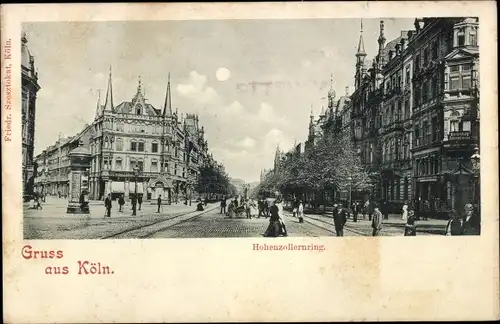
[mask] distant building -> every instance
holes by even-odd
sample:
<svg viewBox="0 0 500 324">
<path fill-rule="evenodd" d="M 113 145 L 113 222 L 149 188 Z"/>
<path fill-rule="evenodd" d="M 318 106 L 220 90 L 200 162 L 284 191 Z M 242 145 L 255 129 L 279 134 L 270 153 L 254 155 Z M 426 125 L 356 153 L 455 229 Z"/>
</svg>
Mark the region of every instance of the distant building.
<svg viewBox="0 0 500 324">
<path fill-rule="evenodd" d="M 28 40 L 24 32 L 21 38 L 21 69 L 22 91 L 22 114 L 21 118 L 22 128 L 22 171 L 23 193 L 27 194 L 32 193 L 34 189 L 35 171 L 35 166 L 33 162 L 36 112 L 36 105 L 37 93 L 40 89 L 38 82 L 38 73 L 35 67 L 35 63 L 34 58 L 27 46 Z"/>
</svg>

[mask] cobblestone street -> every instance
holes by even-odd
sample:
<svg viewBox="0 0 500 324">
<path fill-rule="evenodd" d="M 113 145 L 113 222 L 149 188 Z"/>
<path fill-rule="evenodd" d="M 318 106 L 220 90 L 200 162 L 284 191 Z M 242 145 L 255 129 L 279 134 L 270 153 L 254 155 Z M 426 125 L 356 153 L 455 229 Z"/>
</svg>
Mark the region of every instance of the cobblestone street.
<svg viewBox="0 0 500 324">
<path fill-rule="evenodd" d="M 162 205 L 162 213 L 156 213 L 158 207 L 148 202 L 143 203 L 141 210 L 137 210 L 137 216 L 131 216 L 132 213 L 130 204 L 125 205 L 123 209 L 123 213 L 119 213 L 117 203 L 113 201 L 113 207 L 110 218 L 104 218 L 104 210 L 103 202 L 99 201 L 90 201 L 90 214 L 66 214 L 67 199 L 48 197 L 46 203 L 42 203 L 43 209 L 39 210 L 28 209 L 28 205 L 24 205 L 24 239 L 98 239 L 134 228 L 145 226 L 180 215 L 195 211 L 196 206 L 193 202 L 191 206 L 187 206 L 182 203 L 169 205 Z"/>
<path fill-rule="evenodd" d="M 252 217 L 251 219 L 241 218 L 229 218 L 220 214 L 218 207 L 215 210 L 170 227 L 166 230 L 155 233 L 151 238 L 204 238 L 243 237 L 262 237 L 269 223 L 269 219 Z M 334 234 L 325 228 L 319 227 L 307 222 L 299 223 L 297 219 L 289 216 L 285 216 L 285 221 L 289 237 L 308 237 L 331 236 Z"/>
</svg>

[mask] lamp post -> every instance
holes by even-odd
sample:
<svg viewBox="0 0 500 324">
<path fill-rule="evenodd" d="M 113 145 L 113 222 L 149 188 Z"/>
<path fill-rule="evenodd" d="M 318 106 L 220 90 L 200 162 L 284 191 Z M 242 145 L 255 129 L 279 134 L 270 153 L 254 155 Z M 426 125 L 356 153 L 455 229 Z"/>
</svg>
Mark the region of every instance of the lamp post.
<svg viewBox="0 0 500 324">
<path fill-rule="evenodd" d="M 478 185 L 480 180 L 480 159 L 479 150 L 478 146 L 475 146 L 474 151 L 474 152 L 470 158 L 472 164 L 472 168 L 474 172 L 473 194 L 474 204 L 475 205 L 480 205 L 480 198 L 478 197 L 480 194 L 480 190 Z"/>
<path fill-rule="evenodd" d="M 133 169 L 134 173 L 134 179 L 135 187 L 134 196 L 133 211 L 132 216 L 135 216 L 136 214 L 137 195 L 137 180 L 139 173 L 139 167 L 137 163 L 136 165 Z"/>
<path fill-rule="evenodd" d="M 349 176 L 347 180 L 348 180 L 349 184 L 349 195 L 348 204 L 347 208 L 350 209 L 352 197 L 352 177 Z"/>
</svg>

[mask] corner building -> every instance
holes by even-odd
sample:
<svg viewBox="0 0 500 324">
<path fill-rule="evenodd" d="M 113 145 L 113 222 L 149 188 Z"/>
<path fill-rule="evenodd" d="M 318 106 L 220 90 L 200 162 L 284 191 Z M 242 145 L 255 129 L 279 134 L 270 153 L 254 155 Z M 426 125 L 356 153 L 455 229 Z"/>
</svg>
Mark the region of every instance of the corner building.
<svg viewBox="0 0 500 324">
<path fill-rule="evenodd" d="M 35 61 L 27 45 L 28 41 L 25 32 L 21 38 L 21 70 L 22 92 L 22 115 L 21 119 L 22 127 L 22 170 L 23 194 L 31 194 L 34 190 L 36 172 L 33 158 L 34 150 L 35 121 L 36 119 L 36 105 L 37 93 L 40 89 L 38 82 L 38 73 L 35 67 Z"/>
<path fill-rule="evenodd" d="M 90 150 L 92 157 L 89 181 L 91 199 L 103 199 L 109 192 L 114 200 L 122 194 L 128 199 L 136 193 L 146 200 L 155 199 L 161 195 L 163 201 L 169 202 L 191 198 L 201 165 L 209 158 L 207 142 L 204 138 L 204 128 L 199 126 L 198 116 L 188 114 L 185 118 L 172 111 L 170 82 L 169 76 L 163 109 L 158 109 L 149 104 L 143 93 L 141 81 L 139 79 L 137 90 L 131 101 L 126 101 L 115 106 L 113 99 L 112 76 L 110 71 L 105 103 L 103 107 L 98 100 L 94 122 L 91 126 L 90 143 Z"/>
</svg>

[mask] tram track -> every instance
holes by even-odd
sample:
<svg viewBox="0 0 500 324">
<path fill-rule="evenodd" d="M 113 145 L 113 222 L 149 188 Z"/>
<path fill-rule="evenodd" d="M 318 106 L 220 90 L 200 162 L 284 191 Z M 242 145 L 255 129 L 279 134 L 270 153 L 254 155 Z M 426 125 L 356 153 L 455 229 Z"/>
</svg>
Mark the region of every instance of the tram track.
<svg viewBox="0 0 500 324">
<path fill-rule="evenodd" d="M 145 238 L 149 237 L 158 232 L 166 229 L 167 228 L 189 220 L 202 215 L 217 208 L 217 206 L 212 206 L 201 212 L 197 211 L 193 211 L 185 213 L 181 213 L 177 215 L 171 217 L 160 219 L 148 224 L 135 226 L 130 228 L 101 237 L 101 239 L 109 239 L 132 238 Z"/>
<path fill-rule="evenodd" d="M 333 234 L 337 234 L 336 233 L 334 229 L 333 219 L 331 223 L 324 220 L 319 219 L 304 215 L 304 221 L 316 227 L 320 228 L 329 232 Z M 369 236 L 369 235 L 360 231 L 354 230 L 348 227 L 349 226 L 344 226 L 344 230 L 355 234 L 361 236 Z M 319 222 L 325 224 L 330 226 L 328 227 L 324 227 L 314 223 Z M 288 213 L 287 216 L 294 218 L 292 215 Z M 312 222 L 307 219 L 311 219 L 315 221 L 316 222 Z"/>
</svg>

